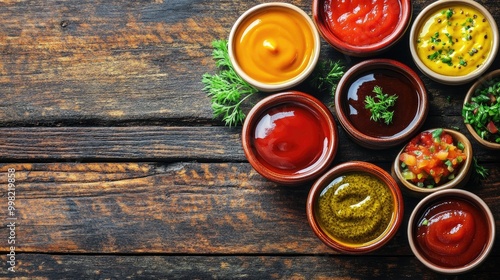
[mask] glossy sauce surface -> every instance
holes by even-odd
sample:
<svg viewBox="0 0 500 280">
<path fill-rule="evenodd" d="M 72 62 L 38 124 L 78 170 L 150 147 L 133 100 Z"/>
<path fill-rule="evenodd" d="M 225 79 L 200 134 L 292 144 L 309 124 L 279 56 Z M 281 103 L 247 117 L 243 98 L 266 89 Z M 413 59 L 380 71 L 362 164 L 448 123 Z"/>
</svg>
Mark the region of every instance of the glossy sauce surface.
<svg viewBox="0 0 500 280">
<path fill-rule="evenodd" d="M 451 6 L 437 11 L 427 19 L 426 23 L 422 25 L 416 42 L 418 56 L 425 65 L 437 73 L 449 76 L 459 76 L 467 74 L 480 67 L 485 61 L 491 51 L 493 42 L 493 38 L 491 26 L 485 16 L 477 10 L 468 6 Z"/>
<path fill-rule="evenodd" d="M 369 136 L 382 138 L 396 136 L 404 132 L 406 128 L 411 128 L 418 121 L 417 114 L 419 107 L 419 97 L 416 91 L 412 88 L 407 79 L 400 74 L 393 71 L 378 71 L 376 72 L 368 72 L 361 75 L 352 82 L 348 90 L 347 99 L 343 102 L 344 110 L 354 127 L 361 132 Z M 398 96 L 394 106 L 390 109 L 394 111 L 393 122 L 388 125 L 382 122 L 378 122 L 370 120 L 371 114 L 370 110 L 365 108 L 365 99 L 367 95 L 374 96 L 373 90 L 375 86 L 380 86 L 385 94 Z"/>
<path fill-rule="evenodd" d="M 419 249 L 425 257 L 438 265 L 445 267 L 456 267 L 465 265 L 476 259 L 483 250 L 488 237 L 488 225 L 484 214 L 476 207 L 469 202 L 459 198 L 453 198 L 439 201 L 428 208 L 419 221 L 416 234 Z"/>
<path fill-rule="evenodd" d="M 390 190 L 384 183 L 374 176 L 368 173 L 362 172 L 351 172 L 337 178 L 323 190 L 318 200 L 316 210 L 319 222 L 324 231 L 333 238 L 343 243 L 361 245 L 374 241 L 386 231 L 394 214 L 394 201 Z"/>
<path fill-rule="evenodd" d="M 304 106 L 293 103 L 287 103 L 272 108 L 263 113 L 256 126 L 254 134 L 254 146 L 257 154 L 262 158 L 265 165 L 270 169 L 280 173 L 293 174 L 297 174 L 302 173 L 314 167 L 316 163 L 326 155 L 328 145 L 331 140 L 325 132 L 329 130 L 313 112 Z"/>
<path fill-rule="evenodd" d="M 295 77 L 304 71 L 315 52 L 314 48 L 315 40 L 309 24 L 298 12 L 282 7 L 271 7 L 264 10 L 253 13 L 247 19 L 242 22 L 235 35 L 234 48 L 235 55 L 239 65 L 246 74 L 255 80 L 266 83 L 283 83 Z"/>
<path fill-rule="evenodd" d="M 358 46 L 370 45 L 381 41 L 393 32 L 401 15 L 400 1 L 396 0 L 367 1 L 357 0 L 344 1 L 332 0 L 327 0 L 325 3 L 325 10 L 328 18 L 328 23 L 332 32 L 341 40 L 351 45 Z"/>
</svg>

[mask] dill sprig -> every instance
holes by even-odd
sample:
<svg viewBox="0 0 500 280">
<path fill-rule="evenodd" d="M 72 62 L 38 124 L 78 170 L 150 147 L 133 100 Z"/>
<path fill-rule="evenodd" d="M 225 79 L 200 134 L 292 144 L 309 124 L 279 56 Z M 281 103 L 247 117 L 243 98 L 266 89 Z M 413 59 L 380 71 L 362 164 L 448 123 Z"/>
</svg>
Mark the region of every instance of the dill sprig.
<svg viewBox="0 0 500 280">
<path fill-rule="evenodd" d="M 388 94 L 383 93 L 382 88 L 376 85 L 373 90 L 376 95 L 377 101 L 371 96 L 367 95 L 365 98 L 365 108 L 370 110 L 371 114 L 370 119 L 376 121 L 383 120 L 388 126 L 392 121 L 394 111 L 387 110 L 394 105 L 398 97 L 397 95 L 393 95 L 389 96 Z"/>
<path fill-rule="evenodd" d="M 331 94 L 334 95 L 337 87 L 338 83 L 344 74 L 345 72 L 345 66 L 339 61 L 335 61 L 330 60 L 326 61 L 320 61 L 312 74 L 311 85 L 320 90 L 324 90 L 328 87 L 330 87 Z"/>
<path fill-rule="evenodd" d="M 243 123 L 246 116 L 241 107 L 242 105 L 249 97 L 258 92 L 256 88 L 244 81 L 235 71 L 231 63 L 229 56 L 227 40 L 216 40 L 212 42 L 213 49 L 212 56 L 218 69 L 216 74 L 205 73 L 202 77 L 203 89 L 211 99 L 211 105 L 214 117 L 219 118 L 228 126 L 235 126 Z M 338 82 L 345 73 L 344 67 L 340 61 L 320 61 L 311 76 L 311 84 L 317 89 L 322 90 L 331 87 L 332 94 L 334 93 Z"/>
<path fill-rule="evenodd" d="M 227 44 L 227 40 L 216 40 L 211 44 L 214 48 L 212 55 L 216 65 L 219 69 L 217 74 L 211 74 L 205 73 L 202 78 L 202 82 L 204 85 L 204 89 L 211 98 L 211 105 L 214 117 L 221 117 L 227 126 L 235 126 L 242 123 L 246 116 L 241 107 L 242 103 L 249 97 L 259 91 L 242 79 L 235 71 L 229 58 Z"/>
</svg>

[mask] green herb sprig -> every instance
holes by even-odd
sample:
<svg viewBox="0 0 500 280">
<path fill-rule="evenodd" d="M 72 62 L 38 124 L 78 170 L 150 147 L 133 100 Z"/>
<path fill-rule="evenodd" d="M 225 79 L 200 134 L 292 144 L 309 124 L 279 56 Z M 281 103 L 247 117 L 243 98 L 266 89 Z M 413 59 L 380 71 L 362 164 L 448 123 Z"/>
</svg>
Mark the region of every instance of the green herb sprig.
<svg viewBox="0 0 500 280">
<path fill-rule="evenodd" d="M 205 85 L 203 89 L 211 99 L 211 105 L 214 117 L 219 118 L 228 126 L 235 126 L 243 123 L 246 116 L 241 107 L 244 102 L 250 97 L 259 91 L 256 88 L 244 81 L 235 71 L 229 58 L 227 40 L 216 40 L 211 44 L 214 48 L 212 56 L 218 69 L 218 73 L 214 74 L 205 73 L 202 78 L 202 83 Z M 310 79 L 311 85 L 319 90 L 323 90 L 330 86 L 332 93 L 334 93 L 338 82 L 345 73 L 343 64 L 339 61 L 327 61 L 319 62 Z"/>
<path fill-rule="evenodd" d="M 370 120 L 376 121 L 383 120 L 386 125 L 392 124 L 392 120 L 394 111 L 389 111 L 388 109 L 394 106 L 396 101 L 398 97 L 397 95 L 393 95 L 389 96 L 388 94 L 383 93 L 382 88 L 378 86 L 374 86 L 373 92 L 377 95 L 375 96 L 378 100 L 377 102 L 374 97 L 367 95 L 365 98 L 365 108 L 370 110 L 371 114 Z"/>
<path fill-rule="evenodd" d="M 330 92 L 332 96 L 334 95 L 337 87 L 338 83 L 344 74 L 345 72 L 345 66 L 339 61 L 335 61 L 329 60 L 327 61 L 321 61 L 317 64 L 316 68 L 312 74 L 311 85 L 319 90 L 324 90 L 329 87 Z"/>
<path fill-rule="evenodd" d="M 258 91 L 257 89 L 246 82 L 236 73 L 229 58 L 227 44 L 227 40 L 215 40 L 212 44 L 214 48 L 212 55 L 219 70 L 218 74 L 203 74 L 202 81 L 205 90 L 211 98 L 211 106 L 215 117 L 221 117 L 226 126 L 235 126 L 243 122 L 246 116 L 241 107 L 243 102 Z"/>
</svg>

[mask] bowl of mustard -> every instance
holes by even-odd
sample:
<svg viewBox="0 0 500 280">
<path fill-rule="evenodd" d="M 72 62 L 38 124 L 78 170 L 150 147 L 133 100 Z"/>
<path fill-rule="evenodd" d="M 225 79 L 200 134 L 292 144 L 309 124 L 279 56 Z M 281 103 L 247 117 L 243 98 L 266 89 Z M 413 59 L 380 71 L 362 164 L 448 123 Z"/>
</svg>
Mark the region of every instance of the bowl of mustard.
<svg viewBox="0 0 500 280">
<path fill-rule="evenodd" d="M 243 13 L 234 24 L 230 32 L 228 42 L 228 54 L 234 69 L 241 78 L 259 90 L 265 92 L 276 92 L 291 88 L 303 82 L 313 71 L 318 61 L 320 52 L 320 36 L 311 18 L 301 9 L 293 4 L 278 2 L 272 2 L 256 5 Z"/>
<path fill-rule="evenodd" d="M 483 74 L 493 63 L 497 54 L 499 45 L 499 31 L 495 20 L 486 7 L 477 2 L 470 0 L 451 0 L 447 1 L 435 1 L 427 6 L 419 13 L 411 27 L 409 39 L 410 52 L 417 67 L 427 76 L 437 82 L 450 85 L 459 85 L 473 81 Z"/>
<path fill-rule="evenodd" d="M 396 182 L 387 171 L 371 163 L 359 161 L 351 161 L 335 166 L 316 181 L 313 185 L 308 195 L 306 209 L 308 221 L 313 231 L 322 242 L 336 251 L 349 254 L 363 254 L 377 250 L 391 240 L 398 230 L 403 219 L 404 206 L 402 194 Z"/>
</svg>

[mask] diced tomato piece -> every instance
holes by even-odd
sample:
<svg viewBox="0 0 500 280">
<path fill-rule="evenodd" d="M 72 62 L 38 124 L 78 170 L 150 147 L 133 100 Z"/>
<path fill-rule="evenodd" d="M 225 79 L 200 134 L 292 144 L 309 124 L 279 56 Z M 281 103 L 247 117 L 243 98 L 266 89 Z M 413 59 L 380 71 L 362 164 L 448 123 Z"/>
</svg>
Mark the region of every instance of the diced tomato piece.
<svg viewBox="0 0 500 280">
<path fill-rule="evenodd" d="M 441 141 L 448 144 L 453 144 L 453 139 L 450 134 L 444 133 L 441 136 Z"/>
<path fill-rule="evenodd" d="M 486 127 L 489 132 L 493 134 L 494 134 L 498 133 L 498 129 L 493 121 L 492 121 L 488 122 L 488 123 Z"/>
</svg>

